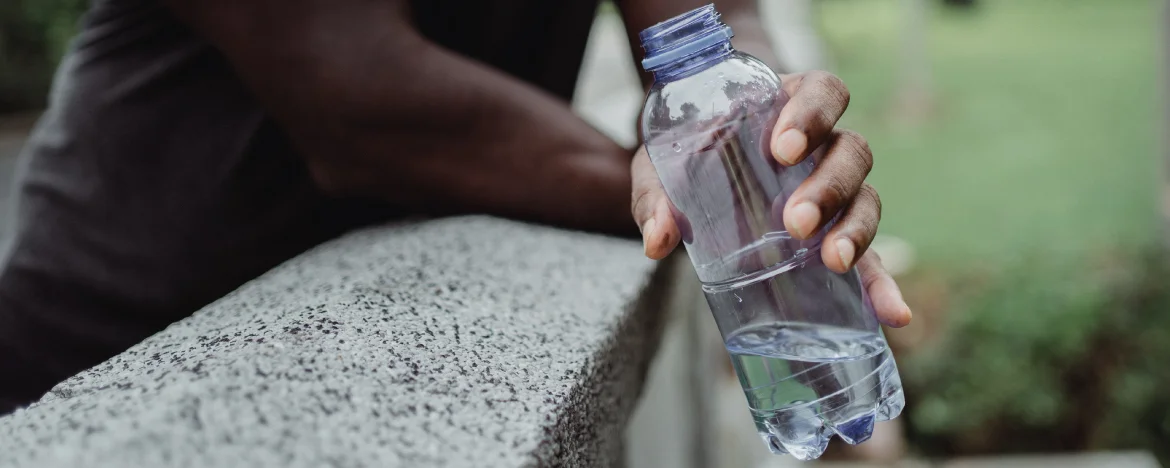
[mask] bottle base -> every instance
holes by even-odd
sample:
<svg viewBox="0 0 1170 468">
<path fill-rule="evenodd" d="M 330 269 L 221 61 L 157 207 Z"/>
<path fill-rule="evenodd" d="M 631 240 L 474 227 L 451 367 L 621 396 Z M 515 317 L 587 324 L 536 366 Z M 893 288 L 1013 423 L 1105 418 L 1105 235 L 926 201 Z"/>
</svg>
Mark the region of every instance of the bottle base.
<svg viewBox="0 0 1170 468">
<path fill-rule="evenodd" d="M 860 408 L 835 408 L 824 410 L 814 402 L 766 413 L 753 411 L 753 417 L 762 440 L 773 454 L 787 454 L 804 461 L 819 458 L 827 448 L 832 436 L 836 435 L 848 444 L 855 445 L 869 440 L 872 435 L 875 423 L 890 420 L 899 416 L 905 404 L 904 394 L 891 358 L 880 372 L 881 395 L 876 405 L 859 413 L 854 412 Z"/>
</svg>

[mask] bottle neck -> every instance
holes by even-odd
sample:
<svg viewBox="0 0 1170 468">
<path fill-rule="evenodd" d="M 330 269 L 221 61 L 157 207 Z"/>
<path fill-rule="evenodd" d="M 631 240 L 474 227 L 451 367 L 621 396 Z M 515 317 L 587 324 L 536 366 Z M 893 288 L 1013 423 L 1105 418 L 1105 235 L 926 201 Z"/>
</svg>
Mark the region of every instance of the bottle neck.
<svg viewBox="0 0 1170 468">
<path fill-rule="evenodd" d="M 685 59 L 652 71 L 655 82 L 668 82 L 675 81 L 700 72 L 725 61 L 735 51 L 728 42 L 702 51 Z"/>
<path fill-rule="evenodd" d="M 720 21 L 720 16 L 713 5 L 706 5 L 648 28 L 639 34 L 645 54 L 642 64 L 645 70 L 654 74 L 656 81 L 668 81 L 691 75 L 716 64 L 725 59 L 733 52 L 730 41 L 733 34 L 730 28 Z"/>
</svg>

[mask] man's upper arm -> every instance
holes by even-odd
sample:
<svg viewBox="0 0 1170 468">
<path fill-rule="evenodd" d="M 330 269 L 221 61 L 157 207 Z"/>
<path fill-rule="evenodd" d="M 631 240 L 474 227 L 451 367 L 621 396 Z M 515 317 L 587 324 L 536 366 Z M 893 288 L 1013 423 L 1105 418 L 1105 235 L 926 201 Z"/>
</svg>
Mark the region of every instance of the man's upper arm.
<svg viewBox="0 0 1170 468">
<path fill-rule="evenodd" d="M 436 123 L 457 124 L 472 117 L 466 112 L 457 112 L 467 102 L 436 104 L 443 96 L 428 96 L 443 86 L 441 77 L 454 75 L 443 71 L 458 67 L 457 59 L 422 38 L 411 24 L 406 1 L 328 0 L 165 0 L 175 14 L 224 55 L 270 116 L 282 127 L 302 156 L 319 188 L 338 195 L 354 194 L 356 182 L 350 180 L 358 159 L 370 156 L 392 156 L 384 147 L 370 146 L 370 133 L 397 139 L 375 145 L 406 148 L 416 141 L 408 135 L 391 136 L 404 122 L 425 127 Z"/>
<path fill-rule="evenodd" d="M 266 106 L 277 115 L 278 120 L 296 119 L 298 114 L 319 112 L 316 106 L 333 101 L 341 103 L 369 98 L 346 95 L 347 90 L 363 88 L 354 81 L 371 78 L 362 74 L 362 62 L 409 48 L 423 41 L 409 24 L 409 10 L 404 1 L 318 0 L 166 0 L 167 4 L 178 18 L 190 26 L 226 56 L 241 77 Z"/>
<path fill-rule="evenodd" d="M 281 126 L 303 158 L 317 186 L 330 194 L 377 199 L 410 209 L 434 213 L 477 211 L 615 232 L 628 230 L 629 153 L 572 113 L 568 105 L 547 92 L 491 66 L 441 46 L 422 36 L 414 27 L 406 0 L 166 0 L 177 15 L 222 52 L 270 116 Z"/>
</svg>

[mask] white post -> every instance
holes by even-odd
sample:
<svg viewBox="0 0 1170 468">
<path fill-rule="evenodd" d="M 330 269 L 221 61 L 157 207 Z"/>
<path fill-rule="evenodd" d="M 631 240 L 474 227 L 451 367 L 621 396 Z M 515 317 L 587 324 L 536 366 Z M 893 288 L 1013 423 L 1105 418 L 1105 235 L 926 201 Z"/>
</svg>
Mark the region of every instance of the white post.
<svg viewBox="0 0 1170 468">
<path fill-rule="evenodd" d="M 927 6 L 924 0 L 902 0 L 902 4 L 905 24 L 903 31 L 903 70 L 905 74 L 904 86 L 910 86 L 914 88 L 924 90 L 928 88 L 930 84 L 929 69 L 926 50 L 927 34 Z"/>
<path fill-rule="evenodd" d="M 1170 250 L 1170 138 L 1165 131 L 1170 124 L 1170 1 L 1165 1 L 1163 5 L 1161 36 L 1162 56 L 1163 63 L 1161 76 L 1162 84 L 1161 88 L 1163 104 L 1163 112 L 1162 121 L 1158 124 L 1161 128 L 1160 134 L 1163 160 L 1161 183 L 1161 210 L 1160 214 L 1163 227 L 1163 245 Z"/>
<path fill-rule="evenodd" d="M 928 117 L 932 107 L 933 98 L 930 69 L 927 50 L 927 15 L 929 6 L 925 0 L 901 0 L 903 17 L 901 63 L 901 79 L 895 116 L 912 121 L 921 121 Z"/>
<path fill-rule="evenodd" d="M 829 67 L 826 50 L 815 27 L 815 18 L 811 0 L 759 0 L 759 6 L 761 17 L 781 63 L 786 72 L 797 72 L 818 69 L 824 69 Z"/>
</svg>

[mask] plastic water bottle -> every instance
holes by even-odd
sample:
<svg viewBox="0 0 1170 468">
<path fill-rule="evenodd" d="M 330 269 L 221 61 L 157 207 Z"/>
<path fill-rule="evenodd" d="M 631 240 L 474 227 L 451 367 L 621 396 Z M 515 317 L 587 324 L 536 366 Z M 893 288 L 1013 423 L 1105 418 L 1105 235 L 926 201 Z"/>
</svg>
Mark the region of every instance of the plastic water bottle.
<svg viewBox="0 0 1170 468">
<path fill-rule="evenodd" d="M 813 157 L 791 167 L 780 166 L 770 153 L 769 140 L 777 115 L 788 100 L 778 76 L 759 60 L 730 47 L 731 29 L 719 21 L 719 15 L 710 4 L 641 31 L 640 38 L 646 53 L 642 66 L 655 77 L 640 122 L 649 154 L 673 207 L 674 216 L 743 388 L 758 432 L 773 453 L 788 453 L 803 460 L 820 457 L 834 433 L 852 445 L 869 439 L 875 422 L 895 418 L 905 405 L 897 368 L 856 270 L 841 275 L 830 270 L 821 262 L 820 245 L 827 227 L 809 240 L 795 240 L 784 230 L 782 211 L 789 196 L 815 168 Z"/>
</svg>

